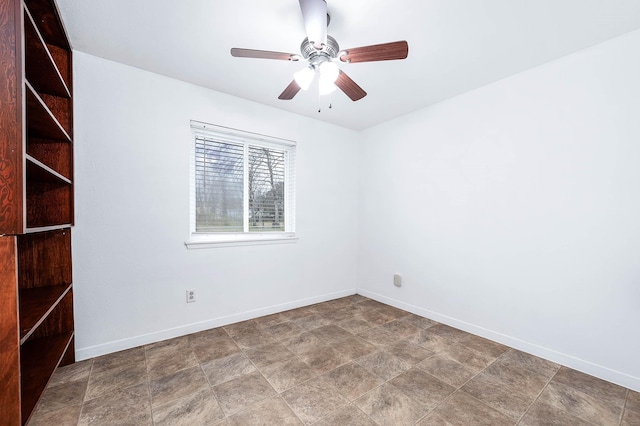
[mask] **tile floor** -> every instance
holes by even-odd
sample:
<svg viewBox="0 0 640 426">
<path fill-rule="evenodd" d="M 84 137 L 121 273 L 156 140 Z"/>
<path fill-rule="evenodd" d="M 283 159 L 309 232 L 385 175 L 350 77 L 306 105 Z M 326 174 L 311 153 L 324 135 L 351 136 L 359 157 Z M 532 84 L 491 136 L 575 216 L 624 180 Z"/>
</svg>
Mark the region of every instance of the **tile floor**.
<svg viewBox="0 0 640 426">
<path fill-rule="evenodd" d="M 42 398 L 29 425 L 309 425 L 616 425 L 640 425 L 640 394 L 576 371 L 360 296 L 348 297 L 267 316 L 84 361 L 59 369 Z"/>
</svg>

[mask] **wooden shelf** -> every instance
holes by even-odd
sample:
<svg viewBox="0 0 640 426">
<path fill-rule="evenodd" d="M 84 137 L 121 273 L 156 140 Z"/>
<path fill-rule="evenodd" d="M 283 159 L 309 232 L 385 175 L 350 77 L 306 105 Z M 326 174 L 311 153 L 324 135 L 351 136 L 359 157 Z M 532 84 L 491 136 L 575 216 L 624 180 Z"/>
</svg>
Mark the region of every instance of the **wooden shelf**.
<svg viewBox="0 0 640 426">
<path fill-rule="evenodd" d="M 57 64 L 49 48 L 42 37 L 28 9 L 25 8 L 24 20 L 25 22 L 25 66 L 26 78 L 39 93 L 44 93 L 57 96 L 69 98 L 71 94 L 67 84 L 59 69 Z M 59 49 L 55 51 L 57 55 L 61 55 Z M 63 63 L 65 58 L 60 58 L 59 62 Z"/>
<path fill-rule="evenodd" d="M 38 26 L 41 33 L 46 42 L 67 50 L 71 50 L 62 23 L 58 18 L 58 12 L 56 6 L 48 0 L 23 0 L 29 10 Z"/>
<path fill-rule="evenodd" d="M 64 224 L 56 225 L 37 227 L 30 227 L 25 229 L 25 234 L 30 234 L 46 232 L 65 229 L 69 228 L 73 225 L 69 223 Z"/>
<path fill-rule="evenodd" d="M 71 331 L 56 335 L 29 340 L 21 346 L 20 362 L 21 368 L 22 411 L 23 423 L 27 420 L 36 405 L 50 378 L 64 356 L 75 334 Z M 42 355 L 47 353 L 47 357 Z"/>
<path fill-rule="evenodd" d="M 0 0 L 0 10 L 3 18 L 0 33 L 0 71 L 4 84 L 0 84 L 0 102 L 4 114 L 0 131 L 0 156 L 4 162 L 0 175 L 0 425 L 26 425 L 56 367 L 75 363 L 71 237 L 74 213 L 73 156 L 73 55 L 55 0 Z"/>
<path fill-rule="evenodd" d="M 27 80 L 25 83 L 26 88 L 27 118 L 27 136 L 71 142 L 71 138 L 55 116 L 51 111 L 42 98 Z"/>
<path fill-rule="evenodd" d="M 19 290 L 20 342 L 22 345 L 30 337 L 32 333 L 47 317 L 55 308 L 71 288 L 71 284 L 65 284 L 63 285 L 54 285 L 43 287 L 31 288 Z"/>
<path fill-rule="evenodd" d="M 34 182 L 51 182 L 49 183 L 61 182 L 67 184 L 72 184 L 71 180 L 67 178 L 38 160 L 27 154 L 25 157 L 27 165 L 27 180 Z"/>
</svg>

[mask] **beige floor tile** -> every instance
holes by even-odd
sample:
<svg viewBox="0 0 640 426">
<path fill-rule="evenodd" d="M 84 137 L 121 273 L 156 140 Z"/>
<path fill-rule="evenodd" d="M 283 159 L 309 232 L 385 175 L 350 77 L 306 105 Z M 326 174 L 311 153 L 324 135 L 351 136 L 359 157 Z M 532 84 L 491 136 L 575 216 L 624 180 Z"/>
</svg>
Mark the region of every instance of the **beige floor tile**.
<svg viewBox="0 0 640 426">
<path fill-rule="evenodd" d="M 377 311 L 382 313 L 390 317 L 394 320 L 406 317 L 409 315 L 408 312 L 388 305 L 383 305 L 382 307 L 377 309 Z"/>
<path fill-rule="evenodd" d="M 256 369 L 252 362 L 242 353 L 236 353 L 223 358 L 216 359 L 203 364 L 202 365 L 203 370 L 211 386 L 213 386 L 245 375 L 255 371 Z"/>
<path fill-rule="evenodd" d="M 258 372 L 254 372 L 223 383 L 213 387 L 214 392 L 224 413 L 228 416 L 251 407 L 254 404 L 272 396 L 277 396 L 277 393 L 262 375 Z"/>
<path fill-rule="evenodd" d="M 258 325 L 255 321 L 251 320 L 246 320 L 248 321 L 243 321 L 227 325 L 223 327 L 229 336 L 233 337 L 237 335 L 249 332 L 258 330 Z"/>
<path fill-rule="evenodd" d="M 431 410 L 433 409 L 457 389 L 427 373 L 417 368 L 413 368 L 388 381 L 393 385 L 412 399 Z"/>
<path fill-rule="evenodd" d="M 432 335 L 436 335 L 456 342 L 464 338 L 469 338 L 467 337 L 471 334 L 464 331 L 448 326 L 444 324 L 438 324 L 429 328 L 428 330 Z"/>
<path fill-rule="evenodd" d="M 340 321 L 336 324 L 346 330 L 352 333 L 356 334 L 371 328 L 372 325 L 368 322 L 362 319 L 351 317 Z"/>
<path fill-rule="evenodd" d="M 299 358 L 313 369 L 318 374 L 324 374 L 348 362 L 349 358 L 341 352 L 333 347 L 328 345 L 299 355 Z"/>
<path fill-rule="evenodd" d="M 457 426 L 445 420 L 435 412 L 432 412 L 416 423 L 416 426 Z M 459 425 L 462 426 L 467 426 L 465 425 Z"/>
<path fill-rule="evenodd" d="M 408 314 L 408 315 L 400 319 L 400 321 L 406 322 L 415 326 L 421 329 L 425 329 L 433 326 L 439 324 L 438 322 L 432 320 L 418 315 L 412 314 Z"/>
<path fill-rule="evenodd" d="M 458 391 L 433 411 L 444 420 L 454 425 L 495 426 L 510 426 L 515 423 L 512 419 L 464 392 Z"/>
<path fill-rule="evenodd" d="M 281 342 L 286 348 L 295 354 L 299 355 L 303 353 L 319 349 L 326 346 L 326 344 L 311 332 L 304 332 L 296 336 L 286 339 Z"/>
<path fill-rule="evenodd" d="M 245 350 L 244 353 L 258 368 L 266 366 L 275 362 L 281 361 L 292 358 L 295 355 L 279 342 L 273 342 L 265 345 Z"/>
<path fill-rule="evenodd" d="M 527 395 L 522 393 L 517 389 L 505 386 L 499 382 L 495 381 L 488 374 L 480 373 L 462 387 L 463 391 L 480 400 L 486 404 L 517 421 L 526 411 L 533 402 L 537 395 Z"/>
<path fill-rule="evenodd" d="M 393 355 L 412 365 L 414 365 L 435 354 L 434 353 L 420 346 L 415 344 L 408 340 L 402 340 L 394 345 L 386 348 L 387 351 Z"/>
<path fill-rule="evenodd" d="M 311 424 L 323 418 L 331 415 L 338 409 L 348 403 L 348 400 L 341 395 L 326 379 L 319 377 L 301 384 L 283 393 L 282 396 L 298 417 L 306 424 Z"/>
<path fill-rule="evenodd" d="M 145 352 L 143 347 L 139 347 L 137 348 L 129 349 L 98 357 L 94 359 L 91 373 L 96 374 L 107 370 L 111 370 L 118 367 L 122 367 L 133 364 L 138 364 L 145 361 Z"/>
<path fill-rule="evenodd" d="M 341 408 L 334 413 L 315 424 L 315 426 L 377 426 L 377 424 L 369 417 L 356 407 L 352 405 L 348 405 Z"/>
<path fill-rule="evenodd" d="M 501 357 L 483 371 L 483 374 L 490 376 L 493 381 L 512 389 L 518 390 L 521 393 L 528 396 L 537 396 L 548 382 L 548 378 L 539 374 L 532 369 L 528 369 L 520 364 L 505 360 Z"/>
<path fill-rule="evenodd" d="M 304 330 L 292 321 L 288 321 L 283 323 L 277 324 L 265 329 L 265 332 L 277 341 L 281 341 L 290 339 L 297 336 L 301 334 Z"/>
<path fill-rule="evenodd" d="M 640 393 L 638 392 L 633 391 L 629 390 L 628 392 L 626 405 L 625 409 L 630 410 L 640 413 Z"/>
<path fill-rule="evenodd" d="M 388 305 L 386 305 L 382 303 L 372 299 L 367 298 L 367 299 L 360 302 L 359 304 L 361 307 L 365 307 L 369 310 L 374 310 L 382 308 Z"/>
<path fill-rule="evenodd" d="M 64 383 L 47 388 L 43 394 L 38 405 L 38 410 L 44 412 L 55 411 L 69 407 L 80 406 L 82 405 L 87 387 L 87 383 L 84 381 L 74 381 L 72 382 Z"/>
<path fill-rule="evenodd" d="M 190 344 L 194 353 L 200 362 L 202 363 L 221 358 L 240 352 L 240 349 L 231 337 L 222 329 L 218 328 L 206 332 L 202 332 L 195 334 L 189 336 Z"/>
<path fill-rule="evenodd" d="M 573 388 L 596 399 L 600 399 L 606 401 L 612 405 L 622 408 L 624 406 L 627 393 L 627 389 L 609 382 L 600 379 L 577 371 L 566 367 L 561 367 L 552 379 L 552 383 L 559 383 Z"/>
<path fill-rule="evenodd" d="M 235 426 L 261 426 L 265 425 L 292 426 L 303 425 L 302 421 L 296 416 L 288 405 L 278 396 L 265 399 L 255 404 L 249 408 L 233 415 L 229 419 L 229 424 Z"/>
<path fill-rule="evenodd" d="M 368 322 L 374 326 L 379 326 L 384 324 L 397 318 L 393 316 L 376 310 L 369 310 L 367 311 L 362 311 L 358 313 L 358 318 Z"/>
<path fill-rule="evenodd" d="M 152 425 L 150 398 L 147 383 L 125 389 L 112 392 L 86 402 L 83 405 L 78 425 L 83 426 L 93 425 L 98 426 L 139 426 Z"/>
<path fill-rule="evenodd" d="M 239 347 L 243 349 L 251 348 L 260 346 L 275 342 L 275 339 L 268 333 L 264 329 L 258 328 L 258 329 L 237 334 L 234 336 L 232 338 Z"/>
<path fill-rule="evenodd" d="M 306 424 L 350 426 L 395 425 L 443 426 L 494 425 L 585 425 L 640 426 L 640 394 L 534 356 L 358 295 L 354 295 L 147 345 L 84 361 L 57 370 L 28 425 L 152 425 L 195 425 L 218 426 L 241 425 L 293 425 Z"/>
<path fill-rule="evenodd" d="M 176 372 L 182 370 L 198 366 L 199 362 L 193 351 L 187 342 L 186 347 L 172 350 L 167 349 L 163 351 L 155 351 L 150 354 L 147 351 L 147 361 L 146 363 L 148 376 L 151 380 L 165 376 Z"/>
<path fill-rule="evenodd" d="M 380 385 L 385 382 L 376 375 L 368 371 L 360 365 L 350 361 L 349 363 L 341 366 L 331 371 L 324 376 L 327 380 L 332 385 L 344 396 L 351 401 L 361 396 L 375 387 Z"/>
<path fill-rule="evenodd" d="M 265 369 L 261 370 L 266 378 L 277 392 L 281 393 L 290 388 L 305 381 L 317 376 L 318 372 L 298 358 L 295 357 L 288 360 L 273 364 Z"/>
<path fill-rule="evenodd" d="M 267 328 L 280 323 L 287 321 L 289 319 L 282 313 L 276 313 L 264 316 L 254 319 L 255 323 L 262 328 Z"/>
<path fill-rule="evenodd" d="M 182 370 L 172 374 L 150 381 L 149 385 L 152 401 L 152 405 L 154 408 L 199 392 L 210 388 L 201 367 L 197 366 L 188 369 Z"/>
<path fill-rule="evenodd" d="M 191 349 L 188 335 L 176 338 L 166 340 L 144 346 L 146 360 L 158 358 L 164 358 L 173 354 L 182 353 L 187 350 Z"/>
<path fill-rule="evenodd" d="M 334 343 L 342 339 L 351 337 L 352 333 L 349 332 L 336 325 L 327 325 L 314 329 L 312 332 L 314 335 L 327 344 Z"/>
<path fill-rule="evenodd" d="M 335 349 L 350 360 L 356 359 L 373 352 L 377 350 L 376 346 L 357 336 L 352 336 L 341 340 L 340 340 L 332 344 Z"/>
<path fill-rule="evenodd" d="M 476 372 L 482 370 L 492 363 L 496 358 L 490 355 L 481 353 L 457 343 L 445 348 L 437 354 L 440 356 L 446 357 L 455 361 L 463 365 Z"/>
<path fill-rule="evenodd" d="M 359 337 L 370 343 L 379 347 L 382 347 L 392 345 L 400 341 L 402 337 L 387 330 L 380 327 L 374 327 L 366 330 L 358 334 Z"/>
<path fill-rule="evenodd" d="M 402 320 L 394 320 L 380 326 L 380 328 L 388 331 L 393 334 L 402 338 L 407 338 L 413 336 L 421 330 L 420 328 Z"/>
<path fill-rule="evenodd" d="M 35 410 L 26 426 L 77 426 L 82 405 L 77 405 L 71 405 L 50 411 L 43 411 L 39 409 Z"/>
<path fill-rule="evenodd" d="M 331 325 L 332 321 L 320 314 L 315 313 L 310 315 L 309 315 L 292 320 L 296 325 L 305 331 L 309 331 L 317 328 L 322 326 Z"/>
<path fill-rule="evenodd" d="M 224 414 L 219 405 L 211 390 L 207 388 L 203 390 L 187 396 L 153 408 L 152 410 L 154 426 L 178 426 L 209 425 L 224 418 Z"/>
<path fill-rule="evenodd" d="M 48 386 L 52 387 L 55 386 L 72 382 L 82 381 L 87 382 L 89 378 L 89 376 L 93 363 L 93 358 L 88 360 L 80 361 L 69 365 L 58 368 L 50 381 Z"/>
<path fill-rule="evenodd" d="M 629 410 L 627 409 L 624 413 L 621 424 L 621 426 L 636 426 L 640 425 L 640 412 L 636 411 Z"/>
<path fill-rule="evenodd" d="M 354 404 L 378 424 L 383 426 L 412 425 L 423 416 L 427 413 L 426 407 L 411 399 L 398 389 L 392 385 L 386 383 L 381 386 L 374 389 L 356 400 Z"/>
<path fill-rule="evenodd" d="M 514 349 L 511 349 L 499 357 L 499 361 L 507 365 L 512 365 L 535 373 L 547 379 L 553 377 L 560 367 L 558 364 L 548 361 L 530 354 L 525 353 Z"/>
<path fill-rule="evenodd" d="M 555 407 L 546 403 L 537 400 L 529 409 L 520 421 L 519 426 L 593 426 L 593 424 L 571 415 L 571 414 L 563 410 L 559 410 Z"/>
<path fill-rule="evenodd" d="M 447 349 L 456 343 L 454 340 L 434 334 L 430 332 L 430 328 L 419 331 L 419 332 L 406 340 L 424 348 L 429 351 L 433 353 L 437 353 Z"/>
<path fill-rule="evenodd" d="M 146 365 L 143 359 L 132 364 L 127 364 L 107 370 L 99 370 L 93 369 L 90 375 L 85 396 L 85 400 L 89 400 L 110 392 L 115 390 L 127 388 L 136 385 L 147 382 L 147 376 Z"/>
<path fill-rule="evenodd" d="M 405 362 L 386 351 L 382 350 L 377 351 L 357 359 L 356 362 L 370 372 L 385 380 L 389 380 L 394 377 L 411 368 L 411 365 Z"/>
<path fill-rule="evenodd" d="M 467 347 L 477 351 L 481 353 L 489 355 L 496 358 L 504 353 L 510 349 L 508 347 L 484 338 L 471 334 L 459 340 L 459 343 Z"/>
<path fill-rule="evenodd" d="M 606 425 L 618 423 L 622 414 L 622 406 L 615 403 L 588 395 L 580 391 L 575 388 L 558 383 L 551 382 L 544 390 L 538 400 L 553 407 L 557 410 L 562 410 L 586 421 L 596 424 L 601 424 Z"/>
<path fill-rule="evenodd" d="M 477 371 L 473 370 L 468 367 L 446 357 L 442 357 L 437 354 L 424 360 L 416 365 L 420 369 L 453 386 L 458 388 L 465 384 L 469 380 L 477 374 Z"/>
</svg>

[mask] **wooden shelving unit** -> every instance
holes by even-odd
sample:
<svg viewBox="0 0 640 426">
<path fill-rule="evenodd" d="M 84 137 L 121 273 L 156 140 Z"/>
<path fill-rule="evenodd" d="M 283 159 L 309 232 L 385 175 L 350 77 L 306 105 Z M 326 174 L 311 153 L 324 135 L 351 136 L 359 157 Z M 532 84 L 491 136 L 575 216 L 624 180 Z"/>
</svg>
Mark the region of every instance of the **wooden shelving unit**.
<svg viewBox="0 0 640 426">
<path fill-rule="evenodd" d="M 0 391 L 0 424 L 25 425 L 57 366 L 74 362 L 74 337 L 71 230 L 74 221 L 73 160 L 73 123 L 72 52 L 54 0 L 0 0 L 0 13 L 5 17 L 0 34 L 0 121 L 0 158 L 6 167 L 0 175 L 0 245 L 0 296 L 3 308 L 0 319 L 0 378 L 4 386 Z"/>
</svg>

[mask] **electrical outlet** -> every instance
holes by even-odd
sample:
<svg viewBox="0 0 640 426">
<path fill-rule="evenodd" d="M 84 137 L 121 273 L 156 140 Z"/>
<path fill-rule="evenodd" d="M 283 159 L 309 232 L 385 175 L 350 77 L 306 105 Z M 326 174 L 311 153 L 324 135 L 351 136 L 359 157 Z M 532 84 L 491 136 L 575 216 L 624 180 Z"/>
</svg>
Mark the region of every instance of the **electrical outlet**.
<svg viewBox="0 0 640 426">
<path fill-rule="evenodd" d="M 189 289 L 191 290 L 186 290 L 186 301 L 187 303 L 191 303 L 196 302 L 196 293 L 194 289 Z"/>
<path fill-rule="evenodd" d="M 402 285 L 402 278 L 400 275 L 396 274 L 395 274 L 393 278 L 393 282 L 396 287 L 401 287 Z"/>
</svg>

